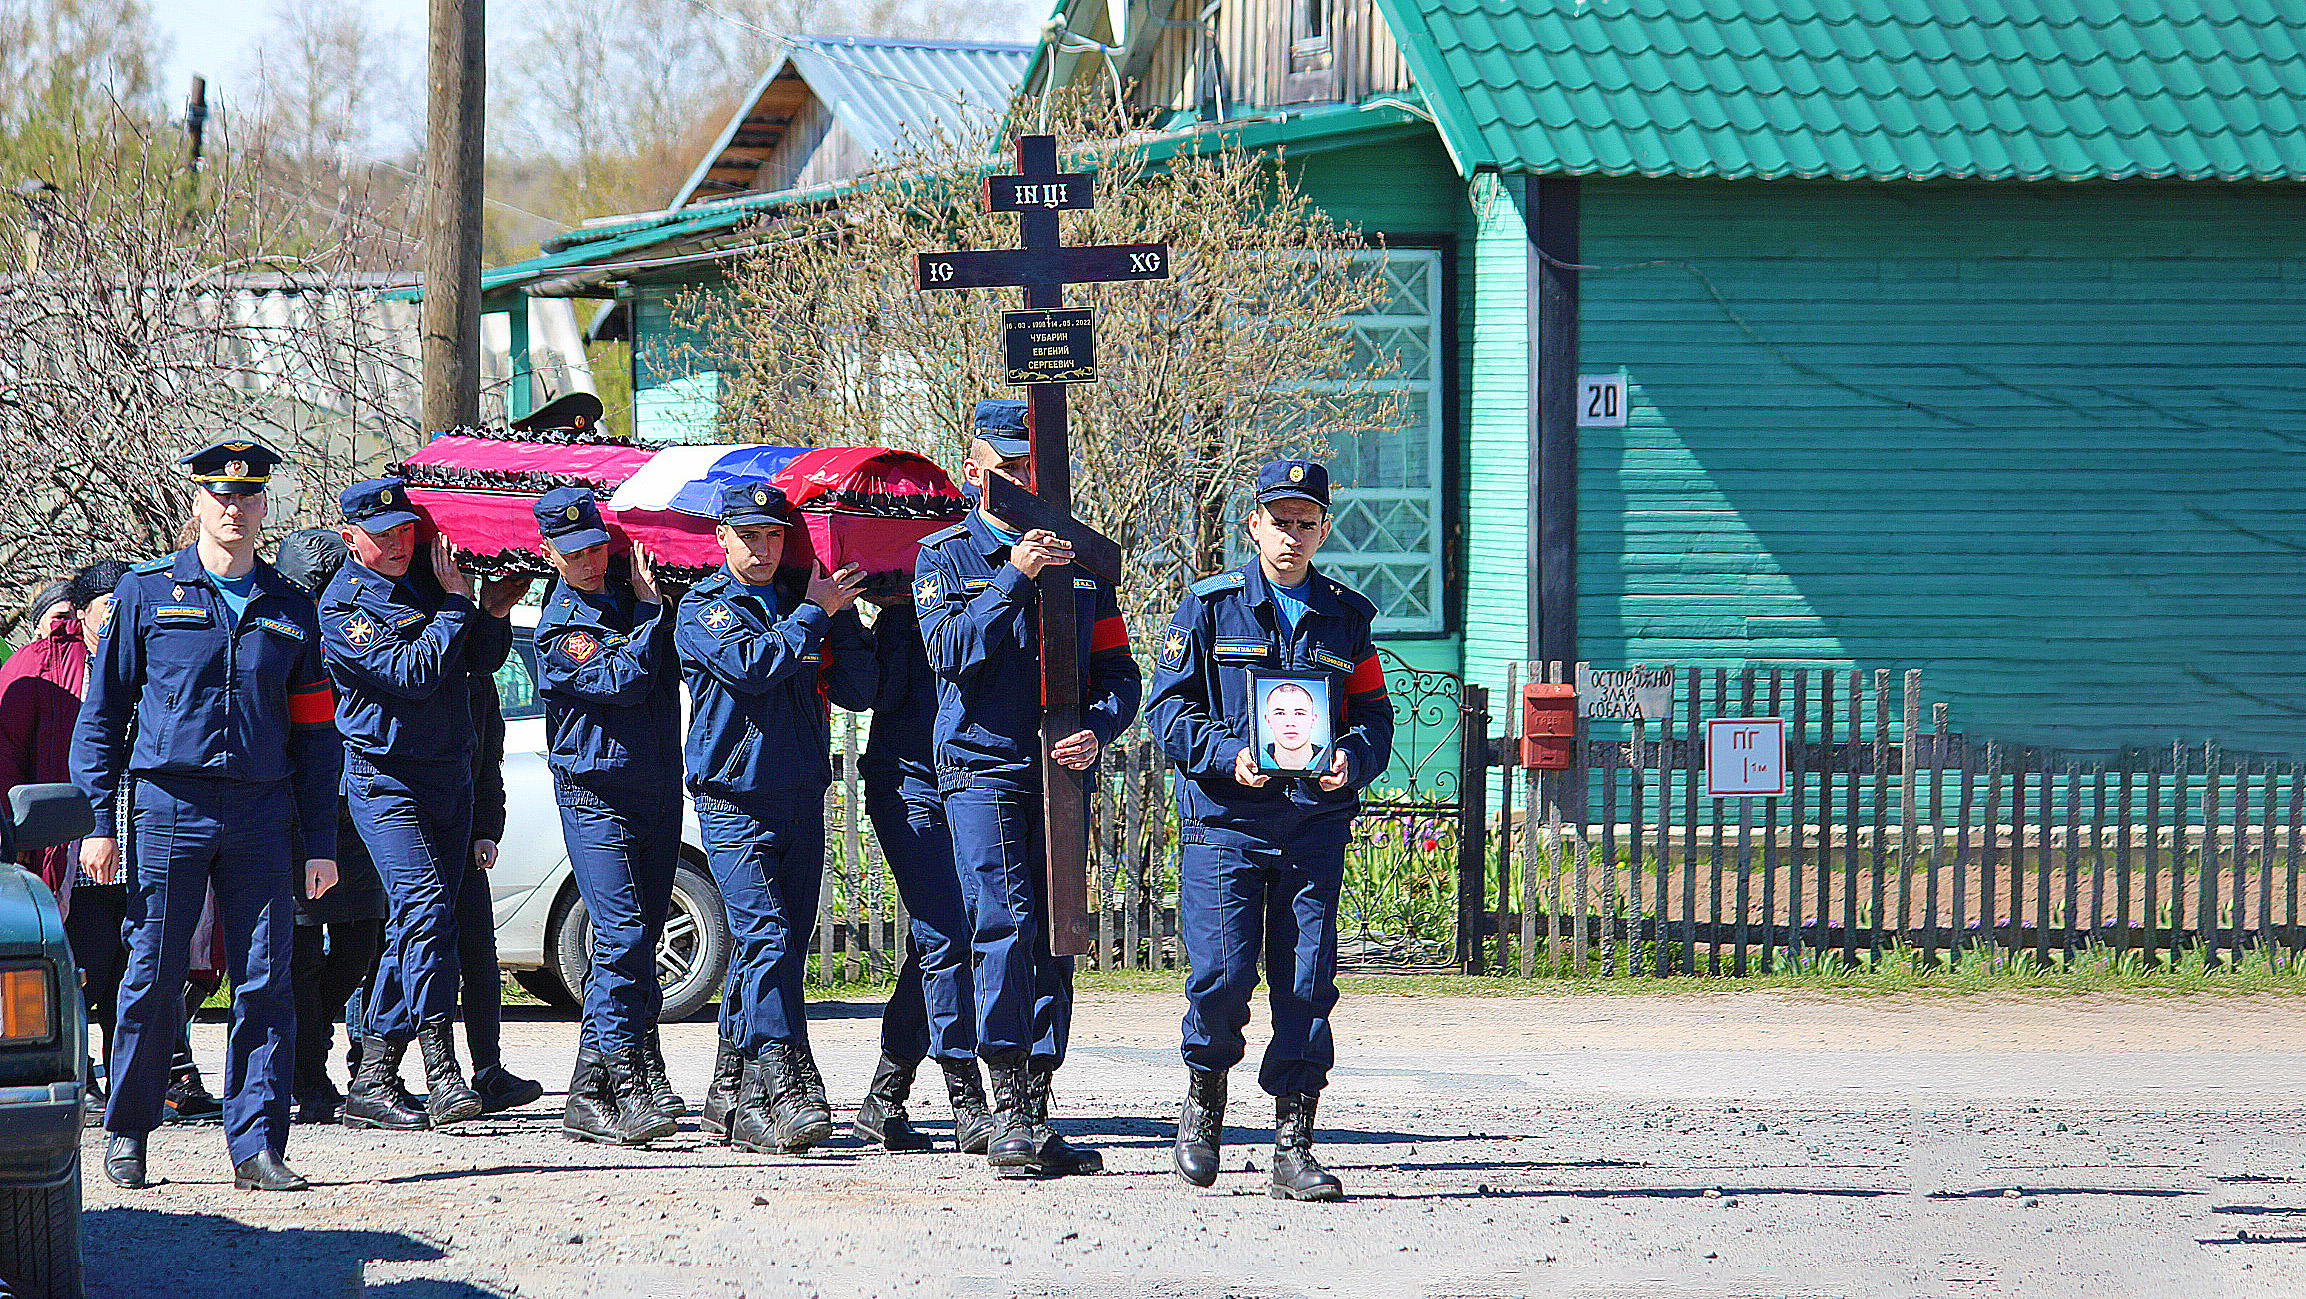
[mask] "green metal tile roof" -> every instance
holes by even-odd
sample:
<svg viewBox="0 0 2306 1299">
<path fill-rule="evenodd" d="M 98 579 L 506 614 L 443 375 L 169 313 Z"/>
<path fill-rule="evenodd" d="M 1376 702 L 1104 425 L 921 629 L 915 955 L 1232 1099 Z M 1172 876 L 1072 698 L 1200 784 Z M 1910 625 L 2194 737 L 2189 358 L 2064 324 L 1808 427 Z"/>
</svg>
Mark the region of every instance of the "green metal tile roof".
<svg viewBox="0 0 2306 1299">
<path fill-rule="evenodd" d="M 2142 177 L 2235 180 L 2306 180 L 2306 6 L 2291 0 L 1378 0 L 1459 167 L 1536 173 L 1759 178 L 2088 180 Z"/>
</svg>

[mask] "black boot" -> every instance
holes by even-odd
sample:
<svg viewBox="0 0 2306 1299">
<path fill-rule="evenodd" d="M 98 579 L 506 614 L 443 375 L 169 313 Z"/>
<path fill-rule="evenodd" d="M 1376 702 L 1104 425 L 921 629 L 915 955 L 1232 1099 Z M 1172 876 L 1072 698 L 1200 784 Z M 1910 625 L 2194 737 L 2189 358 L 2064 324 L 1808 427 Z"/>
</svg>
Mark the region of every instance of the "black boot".
<svg viewBox="0 0 2306 1299">
<path fill-rule="evenodd" d="M 471 1086 L 482 1102 L 482 1114 L 494 1114 L 529 1104 L 541 1098 L 543 1091 L 540 1083 L 514 1075 L 499 1063 L 477 1067 L 472 1075 Z"/>
<path fill-rule="evenodd" d="M 890 1151 L 912 1152 L 930 1150 L 934 1143 L 911 1126 L 905 1106 L 919 1062 L 905 1062 L 883 1053 L 865 1097 L 858 1108 L 852 1131 L 862 1141 L 880 1144 Z"/>
<path fill-rule="evenodd" d="M 712 1079 L 702 1109 L 701 1126 L 705 1132 L 726 1141 L 729 1135 L 730 1115 L 736 1104 L 745 1061 L 737 1046 L 724 1036 L 719 1038 Z"/>
<path fill-rule="evenodd" d="M 236 1190 L 299 1191 L 310 1189 L 307 1180 L 287 1166 L 279 1153 L 267 1148 L 236 1164 L 234 1168 Z"/>
<path fill-rule="evenodd" d="M 1212 1186 L 1218 1174 L 1226 1094 L 1227 1072 L 1189 1068 L 1188 1086 L 1180 1114 L 1173 1152 L 1173 1166 L 1180 1177 L 1195 1187 Z"/>
<path fill-rule="evenodd" d="M 949 1102 L 953 1116 L 953 1131 L 957 1149 L 962 1153 L 985 1154 L 993 1135 L 994 1123 L 974 1058 L 938 1061 L 946 1077 Z"/>
<path fill-rule="evenodd" d="M 145 1136 L 114 1133 L 109 1137 L 104 1164 L 106 1178 L 117 1186 L 133 1189 L 149 1186 L 146 1171 Z"/>
<path fill-rule="evenodd" d="M 743 1059 L 736 1098 L 727 1115 L 726 1141 L 737 1148 L 757 1153 L 777 1153 L 772 1101 L 775 1085 L 770 1062 L 765 1053 L 759 1057 Z"/>
<path fill-rule="evenodd" d="M 1101 1154 L 1093 1149 L 1073 1145 L 1054 1131 L 1047 1118 L 1055 1065 L 1035 1060 L 1027 1067 L 1034 1129 L 1042 1135 L 1041 1170 L 1046 1175 L 1056 1176 L 1100 1173 L 1105 1168 Z"/>
<path fill-rule="evenodd" d="M 653 1025 L 648 1029 L 642 1044 L 643 1079 L 654 1108 L 668 1119 L 677 1120 L 687 1115 L 687 1102 L 671 1086 L 666 1068 L 658 1029 Z"/>
<path fill-rule="evenodd" d="M 406 1044 L 375 1036 L 364 1037 L 359 1071 L 354 1075 L 339 1120 L 346 1127 L 392 1130 L 414 1130 L 428 1127 L 427 1113 L 416 1107 L 396 1072 Z"/>
<path fill-rule="evenodd" d="M 293 1097 L 297 1104 L 296 1121 L 304 1123 L 335 1123 L 344 1098 L 327 1075 L 324 1061 L 315 1071 L 300 1071 L 293 1084 Z"/>
<path fill-rule="evenodd" d="M 164 1118 L 174 1121 L 191 1121 L 215 1118 L 221 1115 L 222 1103 L 206 1089 L 200 1072 L 187 1056 L 180 1056 L 175 1063 L 171 1080 L 164 1095 Z"/>
<path fill-rule="evenodd" d="M 618 1052 L 608 1063 L 621 1141 L 627 1145 L 639 1145 L 676 1132 L 678 1125 L 674 1118 L 665 1114 L 649 1084 L 647 1068 L 647 1050 L 644 1043 L 635 1043 Z"/>
<path fill-rule="evenodd" d="M 806 1046 L 796 1042 L 771 1040 L 762 1057 L 768 1066 L 769 1098 L 775 1142 L 780 1153 L 797 1154 L 829 1138 L 834 1130 L 828 1106 L 810 1091 L 809 1074 L 813 1069 Z"/>
<path fill-rule="evenodd" d="M 610 1086 L 606 1063 L 598 1053 L 586 1048 L 580 1048 L 569 1086 L 562 1122 L 562 1133 L 567 1139 L 612 1144 L 621 1142 L 617 1104 Z"/>
<path fill-rule="evenodd" d="M 417 1036 L 423 1060 L 427 1083 L 426 1108 L 432 1128 L 439 1129 L 479 1117 L 483 1111 L 482 1099 L 466 1082 L 455 1054 L 450 1020 L 445 1016 L 425 1021 L 420 1025 Z"/>
<path fill-rule="evenodd" d="M 813 1050 L 804 1039 L 790 1043 L 792 1063 L 804 1094 L 815 1107 L 830 1113 L 830 1105 L 825 1083 L 813 1056 Z"/>
<path fill-rule="evenodd" d="M 1033 1176 L 1041 1171 L 1041 1135 L 1035 1132 L 1031 1119 L 1031 1085 L 1027 1058 L 1023 1052 L 1011 1052 L 985 1060 L 993 1091 L 992 1133 L 987 1148 L 988 1164 L 1005 1176 Z"/>
<path fill-rule="evenodd" d="M 1309 1201 L 1334 1201 L 1343 1198 L 1342 1183 L 1319 1163 L 1311 1149 L 1318 1092 L 1284 1093 L 1276 1097 L 1277 1133 L 1272 1168 L 1270 1194 L 1275 1198 Z"/>
</svg>

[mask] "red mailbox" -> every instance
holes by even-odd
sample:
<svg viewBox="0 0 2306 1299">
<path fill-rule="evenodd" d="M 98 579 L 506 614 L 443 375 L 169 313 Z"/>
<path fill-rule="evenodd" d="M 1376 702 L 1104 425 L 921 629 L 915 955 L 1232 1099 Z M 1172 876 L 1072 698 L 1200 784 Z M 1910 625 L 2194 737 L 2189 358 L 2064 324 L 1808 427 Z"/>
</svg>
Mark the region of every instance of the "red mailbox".
<svg viewBox="0 0 2306 1299">
<path fill-rule="evenodd" d="M 1530 770 L 1559 770 L 1573 768 L 1578 725 L 1576 686 L 1571 684 L 1528 683 L 1523 686 L 1523 722 L 1520 766 Z"/>
</svg>

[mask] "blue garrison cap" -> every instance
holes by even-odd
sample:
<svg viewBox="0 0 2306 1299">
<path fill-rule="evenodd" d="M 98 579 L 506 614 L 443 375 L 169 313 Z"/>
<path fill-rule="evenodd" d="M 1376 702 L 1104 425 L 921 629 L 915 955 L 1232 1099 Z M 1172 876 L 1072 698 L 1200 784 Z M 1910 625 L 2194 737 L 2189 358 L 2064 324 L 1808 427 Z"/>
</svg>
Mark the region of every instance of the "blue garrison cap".
<svg viewBox="0 0 2306 1299">
<path fill-rule="evenodd" d="M 1281 499 L 1302 499 L 1318 504 L 1325 512 L 1330 506 L 1328 473 L 1323 465 L 1316 461 L 1296 459 L 1286 459 L 1267 462 L 1259 472 L 1255 496 L 1257 503 L 1262 504 Z"/>
<path fill-rule="evenodd" d="M 977 403 L 974 416 L 974 428 L 976 436 L 985 440 L 1002 459 L 1011 459 L 1027 455 L 1031 450 L 1026 428 L 1026 402 L 1014 399 L 983 399 Z"/>
<path fill-rule="evenodd" d="M 768 524 L 783 526 L 789 524 L 789 505 L 786 497 L 780 489 L 761 481 L 741 481 L 728 484 L 721 494 L 719 521 L 730 526 Z"/>
<path fill-rule="evenodd" d="M 177 463 L 186 466 L 192 480 L 217 495 L 246 495 L 263 491 L 274 466 L 282 462 L 282 457 L 264 445 L 251 439 L 235 438 L 218 441 L 182 457 Z"/>
<path fill-rule="evenodd" d="M 399 478 L 387 477 L 363 481 L 345 489 L 340 495 L 340 507 L 345 520 L 371 534 L 380 534 L 402 524 L 415 522 L 418 517 L 411 509 L 405 481 Z"/>
<path fill-rule="evenodd" d="M 555 489 L 539 498 L 533 506 L 541 537 L 558 553 L 567 554 L 608 542 L 611 538 L 601 519 L 595 497 L 591 491 L 581 487 L 569 486 Z"/>
</svg>

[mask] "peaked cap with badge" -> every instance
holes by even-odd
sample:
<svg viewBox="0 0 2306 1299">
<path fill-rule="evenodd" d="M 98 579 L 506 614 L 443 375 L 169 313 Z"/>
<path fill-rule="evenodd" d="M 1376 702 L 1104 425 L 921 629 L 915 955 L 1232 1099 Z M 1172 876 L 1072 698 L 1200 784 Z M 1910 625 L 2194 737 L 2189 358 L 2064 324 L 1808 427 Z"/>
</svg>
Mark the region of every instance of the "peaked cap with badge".
<svg viewBox="0 0 2306 1299">
<path fill-rule="evenodd" d="M 191 479 L 216 495 L 251 495 L 265 490 L 273 468 L 284 461 L 280 455 L 254 439 L 234 438 L 214 442 L 181 458 L 177 463 L 187 467 Z"/>
<path fill-rule="evenodd" d="M 981 399 L 974 408 L 974 435 L 984 440 L 1004 460 L 1027 456 L 1031 450 L 1026 421 L 1026 404 L 1022 399 Z"/>
<path fill-rule="evenodd" d="M 373 535 L 383 533 L 403 524 L 416 522 L 419 516 L 412 510 L 405 481 L 394 476 L 361 481 L 340 492 L 340 508 L 345 521 Z"/>
<path fill-rule="evenodd" d="M 729 484 L 722 493 L 718 518 L 720 522 L 732 526 L 745 526 L 767 524 L 786 526 L 791 522 L 788 500 L 783 491 L 762 481 L 742 481 Z"/>
<path fill-rule="evenodd" d="M 601 518 L 595 496 L 589 489 L 573 486 L 554 489 L 536 500 L 533 509 L 541 538 L 556 552 L 565 555 L 606 543 L 612 539 Z"/>
<path fill-rule="evenodd" d="M 1281 459 L 1268 462 L 1260 468 L 1254 498 L 1260 505 L 1283 499 L 1301 499 L 1315 503 L 1325 511 L 1330 507 L 1329 477 L 1326 468 L 1317 461 L 1298 459 Z"/>
</svg>

